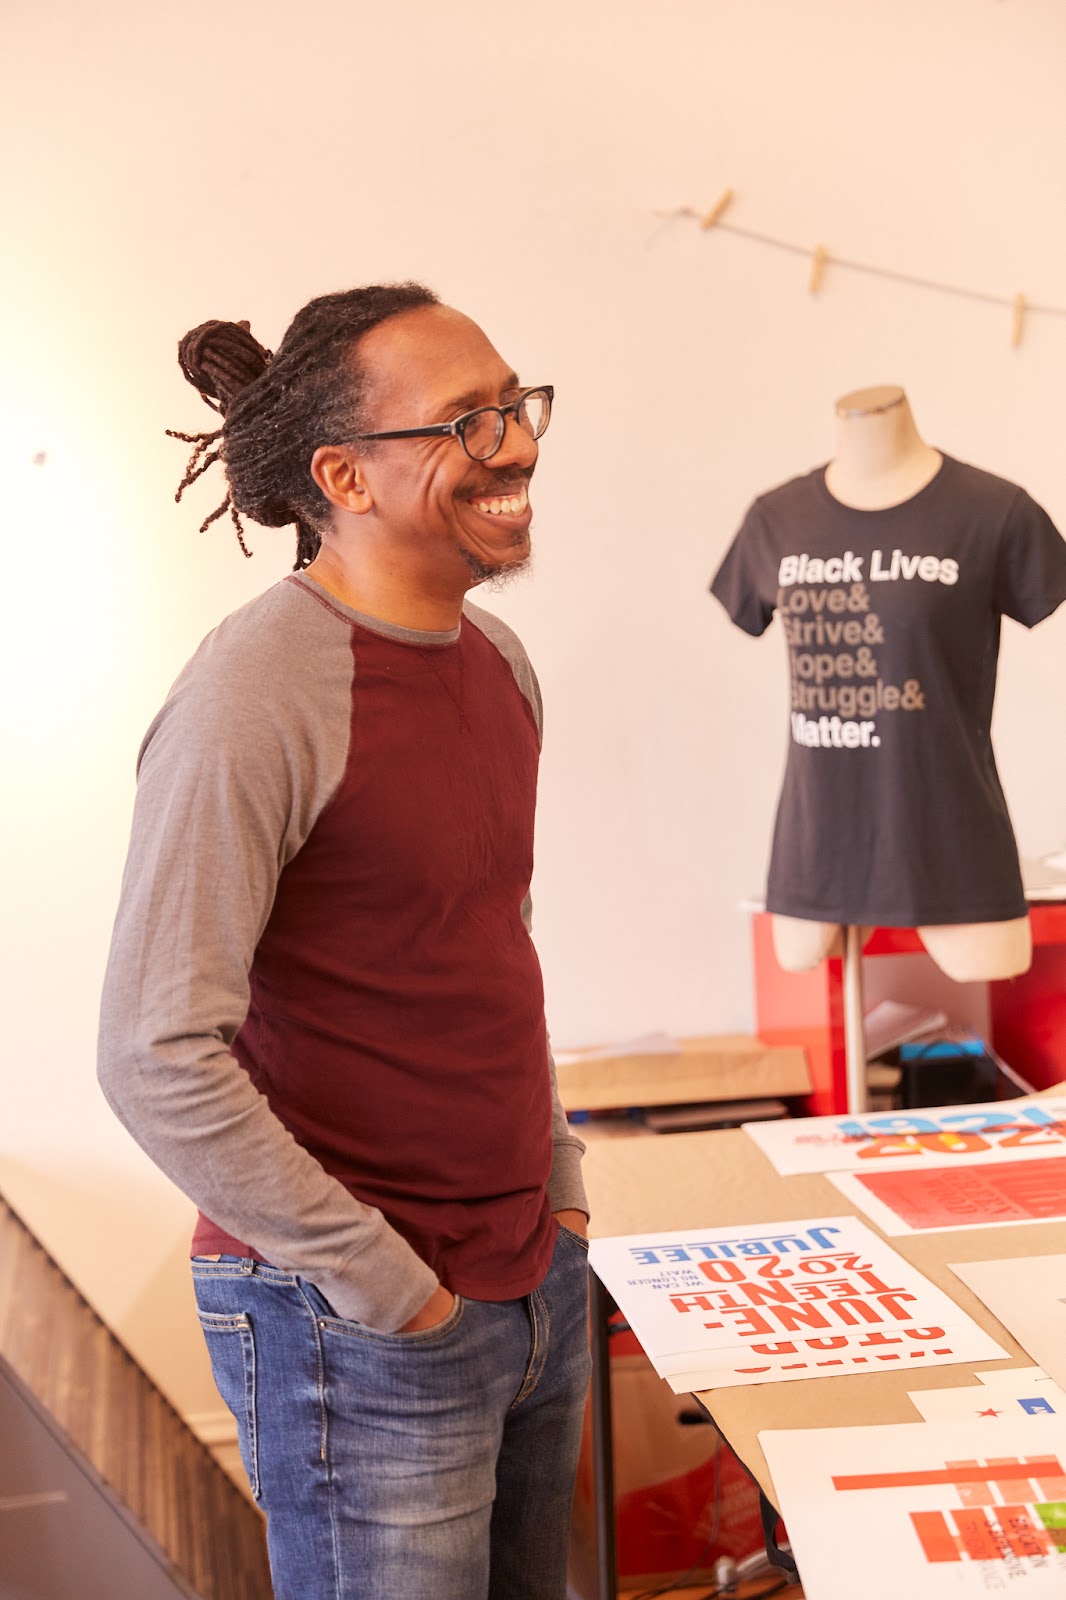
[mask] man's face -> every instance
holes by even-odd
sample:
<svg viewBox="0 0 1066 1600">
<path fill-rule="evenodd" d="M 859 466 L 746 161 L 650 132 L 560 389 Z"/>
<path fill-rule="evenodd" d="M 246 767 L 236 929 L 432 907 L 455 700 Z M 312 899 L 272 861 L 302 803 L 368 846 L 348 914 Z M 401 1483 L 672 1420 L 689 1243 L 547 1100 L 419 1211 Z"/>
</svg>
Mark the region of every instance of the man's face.
<svg viewBox="0 0 1066 1600">
<path fill-rule="evenodd" d="M 398 559 L 408 551 L 423 564 L 439 565 L 443 574 L 462 562 L 477 582 L 519 568 L 529 557 L 531 512 L 527 488 L 538 457 L 538 444 L 509 417 L 502 446 L 488 461 L 471 460 L 456 437 L 378 441 L 361 457 L 365 478 L 374 500 L 373 514 L 388 535 Z M 449 422 L 478 406 L 506 404 L 518 398 L 519 381 L 476 324 L 452 308 L 433 305 L 400 314 L 371 331 L 361 342 L 359 356 L 368 380 L 367 431 L 383 431 Z"/>
</svg>

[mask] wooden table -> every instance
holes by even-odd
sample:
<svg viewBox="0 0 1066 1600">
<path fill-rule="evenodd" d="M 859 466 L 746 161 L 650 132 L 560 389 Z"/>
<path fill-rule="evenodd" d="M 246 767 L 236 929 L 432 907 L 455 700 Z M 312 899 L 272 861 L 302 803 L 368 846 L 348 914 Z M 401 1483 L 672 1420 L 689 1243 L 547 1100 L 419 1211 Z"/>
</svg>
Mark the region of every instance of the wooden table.
<svg viewBox="0 0 1066 1600">
<path fill-rule="evenodd" d="M 590 1141 L 583 1166 L 592 1212 L 590 1231 L 592 1238 L 661 1231 L 862 1214 L 822 1175 L 781 1177 L 745 1132 L 733 1131 Z M 780 1504 L 758 1439 L 759 1431 L 777 1428 L 919 1422 L 907 1391 L 977 1384 L 971 1365 L 949 1365 L 931 1369 L 861 1374 L 702 1391 L 696 1397 L 773 1506 Z M 1065 1229 L 1061 1222 L 894 1237 L 890 1245 L 944 1291 L 1021 1366 L 1032 1365 L 1031 1358 L 948 1267 L 949 1262 L 1062 1252 Z M 615 1600 L 613 1494 L 605 1292 L 593 1278 L 594 1435 L 601 1551 L 599 1600 Z M 1002 1369 L 1002 1362 L 981 1362 L 976 1367 Z"/>
</svg>

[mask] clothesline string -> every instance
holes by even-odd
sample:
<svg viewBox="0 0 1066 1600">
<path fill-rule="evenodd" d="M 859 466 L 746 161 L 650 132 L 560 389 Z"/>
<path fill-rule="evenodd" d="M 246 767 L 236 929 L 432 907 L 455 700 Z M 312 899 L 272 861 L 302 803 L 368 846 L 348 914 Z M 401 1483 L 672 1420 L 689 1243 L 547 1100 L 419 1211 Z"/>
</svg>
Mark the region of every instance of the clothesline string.
<svg viewBox="0 0 1066 1600">
<path fill-rule="evenodd" d="M 826 256 L 826 264 L 865 274 L 1009 309 L 1015 305 L 1015 298 L 945 283 L 895 269 L 878 266 L 832 254 Z M 810 260 L 815 253 L 812 248 L 805 246 L 726 221 L 715 221 L 711 231 L 723 231 Z M 1026 300 L 1025 313 L 1066 317 L 1066 307 Z M 702 214 L 692 207 L 682 207 L 669 211 L 657 211 L 654 215 L 665 219 L 684 217 L 700 220 Z"/>
</svg>

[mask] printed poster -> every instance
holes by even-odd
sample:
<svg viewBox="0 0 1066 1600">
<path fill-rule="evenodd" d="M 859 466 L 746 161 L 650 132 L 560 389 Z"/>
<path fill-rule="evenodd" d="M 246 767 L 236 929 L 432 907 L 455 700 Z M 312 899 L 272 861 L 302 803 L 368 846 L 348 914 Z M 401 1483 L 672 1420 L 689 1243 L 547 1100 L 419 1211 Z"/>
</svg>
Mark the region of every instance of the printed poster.
<svg viewBox="0 0 1066 1600">
<path fill-rule="evenodd" d="M 1066 1419 L 1066 1394 L 1054 1384 L 1035 1385 L 1022 1381 L 1015 1386 L 974 1384 L 963 1388 L 926 1389 L 910 1393 L 908 1397 L 921 1417 L 926 1421 L 982 1420 L 991 1421 L 1006 1417 L 1031 1416 L 1060 1416 Z"/>
<path fill-rule="evenodd" d="M 920 1170 L 837 1173 L 827 1174 L 832 1183 L 888 1235 L 1001 1226 L 1066 1219 L 1066 1157 L 1028 1162 L 994 1162 L 968 1171 L 963 1183 L 954 1168 L 943 1165 Z"/>
<path fill-rule="evenodd" d="M 679 1392 L 743 1384 L 1002 1359 L 1007 1354 L 946 1295 L 854 1216 L 593 1240 L 590 1263 L 616 1301 L 655 1368 Z"/>
<path fill-rule="evenodd" d="M 945 1164 L 978 1165 L 987 1162 L 1037 1159 L 1058 1155 L 1066 1158 L 1066 1098 L 1023 1097 L 1007 1101 L 864 1115 L 845 1115 L 790 1119 L 742 1125 L 781 1175 L 850 1170 L 919 1167 Z"/>
<path fill-rule="evenodd" d="M 979 1298 L 1054 1381 L 1066 1390 L 1066 1253 L 995 1261 L 952 1264 L 951 1269 Z"/>
<path fill-rule="evenodd" d="M 807 1600 L 957 1600 L 1018 1595 L 1020 1600 L 1061 1600 L 1066 1591 L 1066 1422 L 1057 1417 L 761 1432 L 760 1436 Z"/>
</svg>

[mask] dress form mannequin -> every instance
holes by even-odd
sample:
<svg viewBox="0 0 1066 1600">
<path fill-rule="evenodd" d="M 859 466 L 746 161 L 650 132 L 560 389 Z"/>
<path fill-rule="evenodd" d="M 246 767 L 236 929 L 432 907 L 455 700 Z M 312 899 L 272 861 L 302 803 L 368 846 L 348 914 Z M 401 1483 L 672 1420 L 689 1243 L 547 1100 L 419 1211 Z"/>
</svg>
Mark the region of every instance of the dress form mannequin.
<svg viewBox="0 0 1066 1600">
<path fill-rule="evenodd" d="M 941 468 L 942 456 L 920 437 L 904 391 L 899 386 L 878 386 L 850 392 L 836 402 L 836 452 L 825 473 L 825 486 L 833 498 L 856 511 L 879 511 L 905 503 L 929 484 Z M 1006 921 L 918 927 L 919 935 L 932 958 L 949 977 L 960 982 L 1008 978 L 1027 970 L 1032 960 L 1031 931 L 1027 916 Z M 773 925 L 774 945 L 779 963 L 788 971 L 805 971 L 816 967 L 826 955 L 839 953 L 843 937 L 840 925 L 774 914 Z"/>
</svg>

